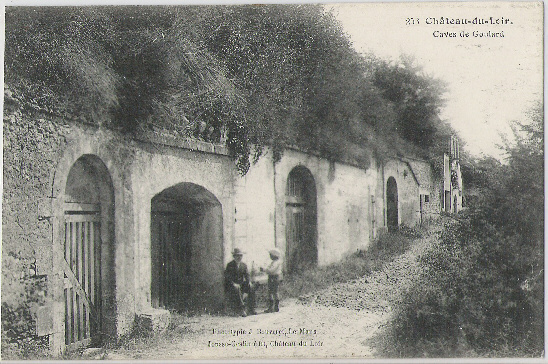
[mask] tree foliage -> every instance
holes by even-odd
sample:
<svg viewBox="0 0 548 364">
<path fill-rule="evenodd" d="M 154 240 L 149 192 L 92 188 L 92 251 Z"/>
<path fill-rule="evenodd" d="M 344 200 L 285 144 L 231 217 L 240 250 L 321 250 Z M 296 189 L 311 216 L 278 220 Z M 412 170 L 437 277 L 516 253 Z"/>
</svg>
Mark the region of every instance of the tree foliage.
<svg viewBox="0 0 548 364">
<path fill-rule="evenodd" d="M 445 85 L 440 81 L 424 73 L 421 67 L 417 65 L 414 59 L 408 56 L 402 56 L 401 61 L 397 63 L 390 63 L 386 61 L 373 59 L 373 76 L 374 84 L 381 90 L 384 97 L 394 105 L 397 116 L 390 128 L 397 132 L 400 136 L 414 144 L 424 146 L 428 148 L 435 144 L 436 130 L 440 129 L 439 111 L 443 104 L 442 96 L 445 91 Z"/>
<path fill-rule="evenodd" d="M 6 84 L 25 100 L 44 109 L 133 133 L 146 129 L 170 129 L 182 134 L 215 142 L 226 142 L 243 174 L 249 169 L 251 155 L 257 160 L 265 146 L 272 147 L 277 158 L 286 147 L 296 147 L 332 158 L 368 166 L 369 150 L 381 155 L 411 152 L 426 155 L 424 149 L 432 146 L 444 124 L 437 118 L 443 90 L 438 81 L 424 75 L 417 66 L 407 61 L 397 65 L 357 54 L 335 17 L 320 5 L 306 5 L 109 7 L 55 8 L 9 8 L 6 14 Z"/>
<path fill-rule="evenodd" d="M 498 201 L 496 213 L 491 217 L 496 221 L 503 221 L 508 233 L 516 233 L 524 238 L 523 243 L 536 247 L 542 247 L 544 242 L 544 138 L 544 118 L 542 105 L 538 104 L 529 114 L 527 122 L 515 123 L 514 130 L 516 143 L 512 145 L 507 144 L 506 148 L 508 164 L 504 171 L 506 178 L 504 183 L 498 192 L 499 196 L 506 196 Z"/>
<path fill-rule="evenodd" d="M 422 272 L 406 299 L 406 303 L 398 313 L 393 332 L 396 342 L 395 349 L 408 356 L 540 356 L 543 350 L 544 338 L 544 260 L 543 121 L 542 107 L 538 106 L 530 113 L 527 122 L 515 123 L 515 143 L 506 145 L 507 163 L 501 163 L 491 158 L 470 162 L 464 172 L 467 183 L 476 190 L 478 198 L 470 202 L 468 209 L 445 225 L 438 245 L 421 259 Z"/>
<path fill-rule="evenodd" d="M 42 8 L 10 9 L 6 15 L 5 78 L 6 84 L 22 92 L 26 101 L 41 108 L 75 115 L 86 114 L 99 119 L 118 105 L 116 90 L 119 77 L 112 68 L 112 57 L 104 48 L 103 39 L 108 39 L 110 23 L 95 12 L 78 9 Z"/>
</svg>

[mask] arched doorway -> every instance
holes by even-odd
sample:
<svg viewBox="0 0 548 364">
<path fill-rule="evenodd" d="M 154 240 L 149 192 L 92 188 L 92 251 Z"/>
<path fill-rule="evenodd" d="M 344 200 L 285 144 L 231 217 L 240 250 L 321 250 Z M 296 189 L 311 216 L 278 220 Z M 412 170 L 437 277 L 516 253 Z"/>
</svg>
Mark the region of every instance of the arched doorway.
<svg viewBox="0 0 548 364">
<path fill-rule="evenodd" d="M 103 306 L 104 298 L 114 291 L 114 283 L 111 272 L 114 266 L 112 251 L 114 232 L 114 195 L 111 177 L 105 165 L 98 157 L 91 155 L 84 155 L 77 160 L 70 169 L 66 183 L 64 201 L 64 240 L 63 244 L 64 254 L 63 266 L 64 276 L 65 324 L 65 343 L 68 349 L 101 343 L 101 332 L 105 331 L 105 317 L 112 315 L 110 308 Z"/>
<path fill-rule="evenodd" d="M 152 198 L 151 206 L 151 253 L 152 263 L 151 294 L 153 307 L 179 310 L 205 308 L 217 308 L 222 301 L 223 293 L 223 230 L 222 207 L 217 198 L 205 188 L 191 183 L 181 183 L 164 190 Z"/>
<path fill-rule="evenodd" d="M 397 185 L 396 181 L 394 177 L 389 177 L 387 183 L 386 193 L 387 199 L 387 204 L 386 208 L 387 214 L 387 226 L 389 231 L 393 231 L 397 230 L 398 226 L 398 194 Z"/>
<path fill-rule="evenodd" d="M 286 250 L 287 268 L 290 273 L 296 270 L 308 267 L 317 263 L 317 217 L 316 188 L 314 178 L 308 169 L 302 166 L 297 166 L 289 174 L 286 191 L 286 209 L 287 213 L 286 232 Z"/>
</svg>

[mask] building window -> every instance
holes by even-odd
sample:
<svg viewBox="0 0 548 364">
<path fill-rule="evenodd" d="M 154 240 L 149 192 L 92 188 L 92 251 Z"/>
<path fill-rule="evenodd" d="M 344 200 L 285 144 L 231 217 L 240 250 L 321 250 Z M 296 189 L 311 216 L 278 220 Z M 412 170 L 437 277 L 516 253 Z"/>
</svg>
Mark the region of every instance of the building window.
<svg viewBox="0 0 548 364">
<path fill-rule="evenodd" d="M 430 195 L 426 194 L 424 196 L 424 202 L 427 203 L 429 202 L 429 196 Z"/>
</svg>

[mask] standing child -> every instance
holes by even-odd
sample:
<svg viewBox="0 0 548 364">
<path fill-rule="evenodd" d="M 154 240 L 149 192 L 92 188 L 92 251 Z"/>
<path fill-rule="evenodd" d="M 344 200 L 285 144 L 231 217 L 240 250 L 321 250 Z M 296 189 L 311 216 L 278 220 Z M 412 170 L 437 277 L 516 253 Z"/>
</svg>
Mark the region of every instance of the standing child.
<svg viewBox="0 0 548 364">
<path fill-rule="evenodd" d="M 275 312 L 279 312 L 279 302 L 278 289 L 279 285 L 283 278 L 282 271 L 282 263 L 281 254 L 278 249 L 274 248 L 269 251 L 270 256 L 271 260 L 272 260 L 270 264 L 265 270 L 268 275 L 268 284 L 269 302 L 269 306 L 265 313 Z"/>
</svg>

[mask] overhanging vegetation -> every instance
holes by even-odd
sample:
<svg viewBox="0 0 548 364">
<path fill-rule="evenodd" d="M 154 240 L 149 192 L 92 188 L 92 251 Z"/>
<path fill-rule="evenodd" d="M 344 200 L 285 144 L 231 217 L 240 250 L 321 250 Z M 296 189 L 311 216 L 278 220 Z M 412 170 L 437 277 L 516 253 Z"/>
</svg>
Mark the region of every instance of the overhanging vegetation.
<svg viewBox="0 0 548 364">
<path fill-rule="evenodd" d="M 259 6 L 63 7 L 8 8 L 6 14 L 6 52 L 5 63 L 6 85 L 20 101 L 75 119 L 82 119 L 130 133 L 148 129 L 169 129 L 178 134 L 227 145 L 236 161 L 240 172 L 245 174 L 252 160 L 259 158 L 265 146 L 271 146 L 277 159 L 287 146 L 296 146 L 303 151 L 313 151 L 329 158 L 368 166 L 370 150 L 378 157 L 401 154 L 425 156 L 438 153 L 452 130 L 437 117 L 442 103 L 443 85 L 425 74 L 408 58 L 396 64 L 358 54 L 332 14 L 319 5 L 263 5 Z"/>
</svg>

